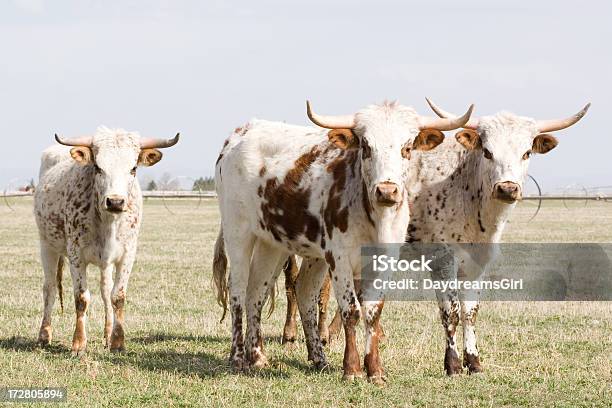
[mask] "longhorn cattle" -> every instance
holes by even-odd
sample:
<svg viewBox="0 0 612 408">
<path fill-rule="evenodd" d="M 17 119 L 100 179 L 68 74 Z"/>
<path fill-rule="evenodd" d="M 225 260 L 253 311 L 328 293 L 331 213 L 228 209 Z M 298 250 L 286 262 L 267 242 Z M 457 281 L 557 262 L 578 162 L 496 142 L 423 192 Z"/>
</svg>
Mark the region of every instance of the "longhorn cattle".
<svg viewBox="0 0 612 408">
<path fill-rule="evenodd" d="M 230 361 L 235 370 L 241 370 L 249 366 L 260 367 L 266 364 L 260 325 L 262 307 L 288 255 L 293 253 L 311 258 L 310 269 L 302 273 L 295 284 L 310 358 L 318 369 L 328 364 L 316 328 L 316 299 L 326 272 L 330 271 L 345 331 L 344 379 L 351 380 L 362 373 L 356 346 L 355 327 L 364 308 L 366 332 L 365 368 L 371 381 L 383 382 L 383 375 L 375 333 L 384 302 L 360 302 L 353 284 L 354 273 L 359 273 L 360 245 L 367 242 L 403 242 L 408 222 L 406 175 L 414 151 L 432 149 L 444 140 L 441 130 L 455 129 L 468 122 L 472 107 L 461 118 L 439 119 L 420 116 L 411 108 L 394 103 L 369 106 L 353 115 L 339 116 L 323 116 L 315 114 L 307 103 L 308 115 L 312 122 L 331 131 L 255 119 L 233 133 L 222 150 L 216 165 L 215 178 L 221 214 L 221 227 L 215 248 L 213 269 L 219 303 L 226 309 L 228 295 L 232 320 L 232 342 Z M 227 281 L 225 247 L 231 264 L 230 276 Z M 246 341 L 242 332 L 244 310 L 247 317 Z"/>
<path fill-rule="evenodd" d="M 555 148 L 559 141 L 553 136 L 546 133 L 566 128 L 578 122 L 586 113 L 590 103 L 578 113 L 566 119 L 540 121 L 506 112 L 472 119 L 456 135 L 455 139 L 449 138 L 431 155 L 414 154 L 418 163 L 407 185 L 410 191 L 412 214 L 407 232 L 407 242 L 452 243 L 499 243 L 505 226 L 517 201 L 522 198 L 523 187 L 531 157 L 535 154 L 544 154 Z M 448 375 L 459 374 L 465 366 L 470 374 L 482 372 L 475 331 L 475 327 L 479 304 L 477 293 L 466 297 L 464 293 L 453 291 L 437 293 L 441 319 L 446 334 L 445 370 Z M 474 280 L 482 276 L 488 266 L 496 257 L 497 245 L 477 245 L 462 256 L 456 273 L 460 279 Z M 463 327 L 463 364 L 459 358 L 456 337 L 456 330 L 460 321 Z M 450 118 L 454 116 L 438 107 L 428 99 L 431 108 L 441 117 Z M 446 278 L 455 279 L 455 275 Z"/>
<path fill-rule="evenodd" d="M 137 167 L 154 165 L 162 159 L 162 153 L 157 149 L 173 146 L 179 141 L 179 134 L 169 140 L 142 138 L 137 133 L 100 127 L 94 136 L 66 139 L 55 135 L 58 144 L 72 147 L 54 146 L 44 151 L 41 162 L 39 186 L 34 197 L 34 212 L 39 231 L 41 256 L 44 273 L 44 284 L 43 288 L 44 310 L 38 341 L 42 345 L 48 345 L 52 338 L 51 315 L 58 287 L 62 309 L 63 303 L 61 282 L 65 256 L 67 256 L 72 277 L 76 314 L 76 326 L 72 342 L 72 353 L 80 356 L 87 348 L 86 315 L 90 299 L 86 270 L 88 264 L 94 264 L 101 269 L 101 291 L 105 314 L 104 338 L 106 346 L 112 351 L 124 350 L 124 308 L 129 277 L 135 257 L 139 229 L 142 218 L 142 199 L 140 187 L 136 175 Z M 113 284 L 113 270 L 117 273 Z"/>
<path fill-rule="evenodd" d="M 448 138 L 431 154 L 415 153 L 415 165 L 407 182 L 411 212 L 406 242 L 449 243 L 499 243 L 506 223 L 517 201 L 521 199 L 524 182 L 531 155 L 548 153 L 559 144 L 554 136 L 544 133 L 564 129 L 576 123 L 585 115 L 591 104 L 587 104 L 580 112 L 566 119 L 540 121 L 506 112 L 480 118 L 472 118 L 453 139 Z M 462 372 L 462 365 L 471 373 L 482 372 L 475 333 L 475 324 L 479 306 L 478 294 L 471 293 L 467 300 L 465 293 L 449 292 L 437 293 L 442 321 L 446 335 L 445 370 L 449 376 Z M 457 273 L 461 279 L 479 279 L 496 256 L 496 246 L 481 245 L 463 254 Z M 292 341 L 295 318 L 293 294 L 296 277 L 286 268 L 288 308 L 283 341 Z M 320 292 L 319 331 L 322 336 L 328 335 L 325 320 L 329 288 L 324 284 Z M 460 319 L 463 325 L 464 339 L 463 364 L 459 360 L 456 338 L 456 330 Z M 453 115 L 443 110 L 427 99 L 432 109 L 442 118 L 453 118 Z M 337 331 L 337 327 L 329 327 L 330 339 Z M 309 261 L 305 260 L 303 267 L 308 268 Z M 456 276 L 445 276 L 452 280 Z"/>
</svg>

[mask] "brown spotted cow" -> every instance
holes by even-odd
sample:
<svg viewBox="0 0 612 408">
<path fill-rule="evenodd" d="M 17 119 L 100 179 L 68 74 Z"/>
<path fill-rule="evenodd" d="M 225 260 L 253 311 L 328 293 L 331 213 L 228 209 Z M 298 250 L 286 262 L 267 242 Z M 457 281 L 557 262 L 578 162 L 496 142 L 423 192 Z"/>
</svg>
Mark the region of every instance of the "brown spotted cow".
<svg viewBox="0 0 612 408">
<path fill-rule="evenodd" d="M 34 197 L 34 211 L 40 237 L 41 259 L 45 277 L 43 289 L 44 311 L 38 340 L 41 345 L 48 345 L 52 338 L 51 315 L 58 288 L 63 309 L 61 285 L 64 256 L 68 258 L 72 279 L 76 313 L 76 326 L 72 342 L 72 354 L 79 355 L 85 351 L 87 342 L 86 329 L 86 315 L 90 299 L 90 293 L 87 286 L 87 266 L 92 263 L 101 269 L 101 291 L 105 314 L 104 338 L 106 346 L 112 351 L 124 350 L 124 309 L 129 276 L 135 259 L 138 234 L 142 216 L 142 195 L 136 175 L 137 167 L 153 165 L 162 159 L 162 153 L 157 149 L 173 146 L 179 141 L 179 135 L 169 140 L 142 138 L 137 133 L 100 127 L 94 136 L 66 139 L 56 136 L 57 143 L 70 147 L 54 146 L 44 151 L 41 162 L 39 186 Z M 112 271 L 116 271 L 114 283 Z"/>
<path fill-rule="evenodd" d="M 408 186 L 410 191 L 412 213 L 407 233 L 407 242 L 447 243 L 499 243 L 505 226 L 518 200 L 522 198 L 523 187 L 531 157 L 535 154 L 545 154 L 557 146 L 558 142 L 554 136 L 546 133 L 566 128 L 576 123 L 586 114 L 590 104 L 568 119 L 540 121 L 506 112 L 472 119 L 452 138 L 448 138 L 430 155 L 415 153 L 415 160 L 419 163 L 411 174 Z M 465 366 L 470 374 L 482 371 L 476 339 L 475 326 L 479 305 L 478 294 L 449 291 L 437 294 L 441 317 L 446 337 L 446 347 L 444 365 L 447 375 L 459 374 Z M 477 245 L 473 246 L 462 246 L 458 252 L 458 266 L 446 279 L 458 279 L 477 280 L 485 273 L 487 266 L 497 257 L 498 245 Z M 456 329 L 462 321 L 464 345 L 462 364 L 459 358 L 456 336 Z M 454 117 L 427 100 L 431 107 L 440 117 L 449 118 Z"/>
<path fill-rule="evenodd" d="M 330 272 L 345 331 L 344 379 L 351 380 L 362 373 L 356 346 L 355 327 L 364 308 L 367 344 L 365 366 L 369 378 L 375 382 L 383 382 L 383 373 L 378 354 L 377 340 L 373 335 L 383 306 L 383 302 L 360 302 L 353 284 L 353 276 L 360 271 L 360 245 L 371 242 L 385 243 L 403 241 L 408 223 L 406 177 L 413 151 L 432 149 L 444 140 L 441 130 L 457 129 L 468 121 L 472 108 L 459 119 L 434 119 L 418 115 L 413 109 L 394 103 L 369 106 L 353 115 L 339 116 L 320 116 L 307 109 L 309 118 L 316 124 L 331 131 L 276 122 L 253 120 L 230 136 L 217 161 L 215 178 L 222 220 L 213 263 L 214 275 L 219 300 L 226 310 L 228 295 L 232 320 L 232 343 L 230 360 L 234 369 L 241 370 L 249 366 L 260 367 L 266 364 L 260 325 L 262 307 L 288 255 L 293 253 L 310 258 L 309 269 L 301 272 L 296 283 L 300 310 L 310 358 L 318 369 L 328 365 L 317 331 L 316 301 L 325 273 Z M 225 247 L 229 256 L 231 271 L 226 281 Z M 243 311 L 247 315 L 246 341 L 242 333 Z"/>
<path fill-rule="evenodd" d="M 585 115 L 590 105 L 586 105 L 579 113 L 566 119 L 539 121 L 505 112 L 470 120 L 454 139 L 447 139 L 433 152 L 426 154 L 415 152 L 416 165 L 408 180 L 411 215 L 407 235 L 407 242 L 446 243 L 499 243 L 506 223 L 516 202 L 520 200 L 531 154 L 545 154 L 558 144 L 556 137 L 545 133 L 566 128 L 574 124 Z M 448 375 L 459 374 L 465 366 L 470 374 L 482 371 L 476 340 L 475 325 L 479 305 L 477 293 L 459 293 L 450 291 L 445 294 L 437 293 L 442 321 L 446 335 L 445 370 Z M 458 270 L 452 272 L 462 279 L 474 280 L 479 278 L 496 256 L 497 246 L 493 245 L 474 246 L 472 251 L 464 252 L 465 247 L 458 248 L 459 264 Z M 295 315 L 289 316 L 293 309 L 293 283 L 298 277 L 292 277 L 287 288 L 288 308 L 283 340 L 290 341 Z M 460 361 L 456 341 L 456 330 L 461 320 L 464 334 L 463 365 Z M 330 289 L 322 286 L 320 300 L 321 309 L 326 307 Z M 319 332 L 326 336 L 325 311 L 320 310 Z M 434 111 L 442 118 L 454 117 L 427 100 Z M 329 329 L 329 338 L 333 337 L 338 330 L 333 322 Z M 456 276 L 444 276 L 444 279 L 455 279 Z"/>
</svg>

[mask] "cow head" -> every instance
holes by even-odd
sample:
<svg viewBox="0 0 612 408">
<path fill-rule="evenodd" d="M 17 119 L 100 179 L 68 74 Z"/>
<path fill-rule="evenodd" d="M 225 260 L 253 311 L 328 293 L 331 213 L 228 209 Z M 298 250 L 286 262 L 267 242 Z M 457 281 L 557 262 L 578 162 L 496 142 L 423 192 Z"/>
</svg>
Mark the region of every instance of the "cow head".
<svg viewBox="0 0 612 408">
<path fill-rule="evenodd" d="M 70 153 L 73 159 L 81 165 L 92 167 L 94 175 L 94 189 L 100 210 L 112 213 L 119 214 L 127 210 L 129 194 L 136 179 L 136 171 L 138 166 L 152 166 L 161 160 L 162 154 L 158 149 L 175 145 L 179 139 L 179 134 L 170 140 L 161 139 L 141 138 L 138 133 L 130 132 L 120 129 L 112 130 L 101 126 L 93 137 L 89 136 L 70 139 L 65 139 L 55 135 L 56 141 L 61 144 L 72 147 Z"/>
<path fill-rule="evenodd" d="M 383 211 L 387 208 L 400 206 L 405 196 L 405 183 L 406 171 L 409 165 L 412 150 L 431 150 L 441 143 L 444 138 L 442 131 L 456 129 L 468 122 L 473 106 L 461 118 L 443 119 L 420 116 L 411 108 L 394 103 L 387 103 L 369 106 L 355 114 L 342 116 L 326 116 L 315 114 L 307 101 L 307 113 L 312 122 L 322 127 L 332 129 L 329 133 L 329 140 L 342 149 L 360 149 L 361 170 L 366 192 L 375 211 Z"/>
<path fill-rule="evenodd" d="M 456 135 L 456 140 L 468 150 L 477 150 L 482 154 L 485 171 L 483 177 L 491 187 L 491 197 L 504 203 L 511 204 L 522 198 L 523 183 L 527 174 L 528 164 L 533 153 L 544 154 L 557 147 L 558 139 L 545 132 L 550 132 L 566 128 L 578 122 L 586 113 L 591 104 L 587 104 L 580 112 L 566 119 L 547 120 L 543 121 L 517 115 L 507 112 L 502 112 L 495 115 L 470 119 Z M 455 116 L 443 110 L 428 99 L 426 100 L 437 115 L 444 118 L 451 118 Z"/>
</svg>

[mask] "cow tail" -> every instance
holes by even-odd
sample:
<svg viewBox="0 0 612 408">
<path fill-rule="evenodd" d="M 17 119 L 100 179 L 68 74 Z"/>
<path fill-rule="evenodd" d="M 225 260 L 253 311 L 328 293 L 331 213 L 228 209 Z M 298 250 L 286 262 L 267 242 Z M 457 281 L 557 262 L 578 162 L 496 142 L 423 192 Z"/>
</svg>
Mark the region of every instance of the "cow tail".
<svg viewBox="0 0 612 408">
<path fill-rule="evenodd" d="M 271 286 L 270 290 L 269 299 L 269 309 L 268 314 L 266 318 L 270 318 L 275 308 L 276 285 L 276 283 L 275 282 L 275 284 Z"/>
<path fill-rule="evenodd" d="M 220 227 L 214 249 L 213 266 L 213 279 L 217 292 L 217 302 L 223 309 L 223 313 L 220 322 L 224 321 L 228 307 L 228 293 L 227 264 L 227 260 L 223 235 L 223 229 Z"/>
<path fill-rule="evenodd" d="M 63 287 L 62 283 L 64 264 L 64 257 L 60 255 L 58 262 L 56 276 L 56 283 L 58 291 L 61 309 L 62 315 L 64 311 L 63 291 Z"/>
<path fill-rule="evenodd" d="M 270 288 L 269 301 L 270 304 L 268 313 L 267 318 L 271 316 L 275 308 L 275 300 L 277 289 L 278 279 L 273 286 Z M 295 256 L 289 256 L 284 264 L 283 268 L 283 272 L 285 276 L 286 281 L 287 281 L 289 273 L 287 272 L 296 267 L 295 262 Z"/>
</svg>

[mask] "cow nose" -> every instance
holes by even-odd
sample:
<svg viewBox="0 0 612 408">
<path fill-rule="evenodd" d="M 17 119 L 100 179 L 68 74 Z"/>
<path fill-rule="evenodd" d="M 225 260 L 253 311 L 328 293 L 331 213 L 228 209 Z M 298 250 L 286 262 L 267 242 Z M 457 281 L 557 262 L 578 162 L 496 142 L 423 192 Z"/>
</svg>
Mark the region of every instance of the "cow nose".
<svg viewBox="0 0 612 408">
<path fill-rule="evenodd" d="M 376 202 L 384 206 L 391 206 L 397 204 L 401 202 L 401 197 L 398 185 L 394 183 L 390 182 L 385 182 L 377 184 L 375 192 L 376 198 Z"/>
<path fill-rule="evenodd" d="M 117 196 L 108 196 L 105 201 L 105 205 L 107 210 L 111 212 L 121 212 L 124 210 L 125 204 L 125 200 L 123 197 Z"/>
<path fill-rule="evenodd" d="M 505 182 L 501 182 L 496 184 L 494 194 L 497 199 L 508 202 L 513 202 L 521 198 L 521 191 L 520 186 L 516 183 L 507 181 Z"/>
</svg>

